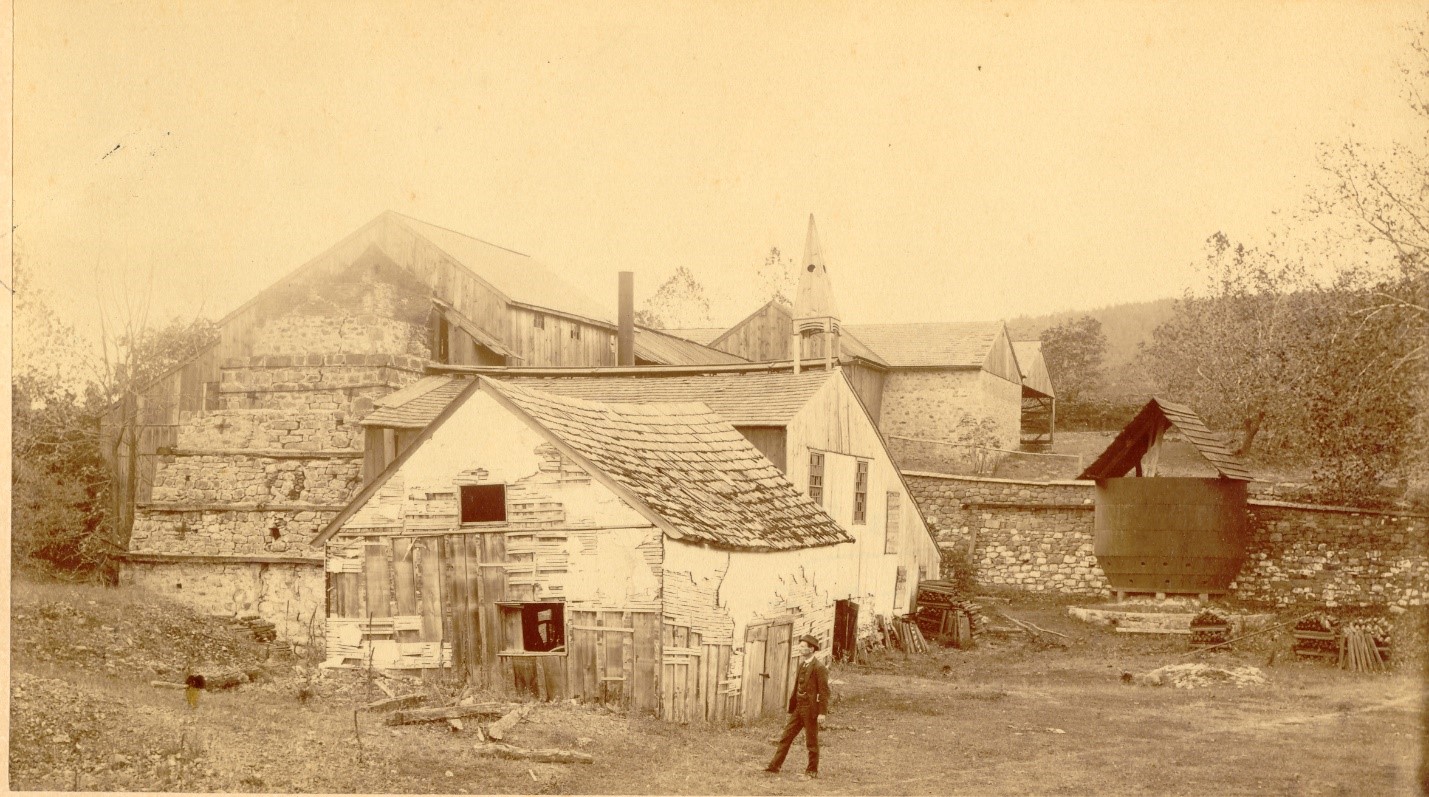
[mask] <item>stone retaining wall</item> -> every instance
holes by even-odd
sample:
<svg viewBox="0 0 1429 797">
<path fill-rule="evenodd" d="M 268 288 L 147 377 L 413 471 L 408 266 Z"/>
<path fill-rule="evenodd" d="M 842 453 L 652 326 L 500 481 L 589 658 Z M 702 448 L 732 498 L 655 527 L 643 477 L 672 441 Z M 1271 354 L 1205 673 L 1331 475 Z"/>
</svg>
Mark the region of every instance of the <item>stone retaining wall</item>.
<svg viewBox="0 0 1429 797">
<path fill-rule="evenodd" d="M 1426 553 L 1429 516 L 1333 508 L 1252 499 L 1248 507 L 1250 524 L 1246 563 L 1230 591 L 1234 597 L 1280 605 L 1424 605 L 1429 583 L 1429 557 Z M 909 486 L 948 561 L 951 552 L 969 552 L 982 586 L 1071 595 L 1110 595 L 1108 584 L 1093 555 L 1094 487 L 1086 482 L 1037 483 L 905 472 Z"/>
<path fill-rule="evenodd" d="M 122 583 L 169 596 L 203 613 L 232 617 L 255 614 L 275 624 L 279 637 L 301 646 L 313 644 L 322 649 L 326 601 L 323 563 L 319 560 L 311 564 L 234 562 L 227 563 L 165 562 L 161 564 L 141 561 L 127 563 L 121 574 Z"/>
</svg>

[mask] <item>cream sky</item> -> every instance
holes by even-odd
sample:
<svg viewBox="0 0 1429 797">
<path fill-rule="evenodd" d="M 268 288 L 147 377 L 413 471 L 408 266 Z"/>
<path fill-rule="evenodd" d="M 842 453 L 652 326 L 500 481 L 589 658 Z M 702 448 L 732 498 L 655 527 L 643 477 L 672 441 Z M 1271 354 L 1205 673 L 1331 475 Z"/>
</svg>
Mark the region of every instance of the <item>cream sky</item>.
<svg viewBox="0 0 1429 797">
<path fill-rule="evenodd" d="M 1273 229 L 1319 184 L 1318 145 L 1351 137 L 1375 145 L 1402 136 L 1410 123 L 1397 66 L 1424 14 L 1420 2 L 964 3 L 679 3 L 65 2 L 18 0 L 15 10 L 15 247 L 72 321 L 90 326 L 97 302 L 153 272 L 155 313 L 221 315 L 388 208 L 534 255 L 612 305 L 618 269 L 636 271 L 638 299 L 684 264 L 716 294 L 717 322 L 734 322 L 756 303 L 740 289 L 772 245 L 798 257 L 808 213 L 815 213 L 841 309 L 848 322 L 993 319 L 1177 295 L 1190 279 L 1206 237 L 1219 229 L 1251 241 Z"/>
</svg>

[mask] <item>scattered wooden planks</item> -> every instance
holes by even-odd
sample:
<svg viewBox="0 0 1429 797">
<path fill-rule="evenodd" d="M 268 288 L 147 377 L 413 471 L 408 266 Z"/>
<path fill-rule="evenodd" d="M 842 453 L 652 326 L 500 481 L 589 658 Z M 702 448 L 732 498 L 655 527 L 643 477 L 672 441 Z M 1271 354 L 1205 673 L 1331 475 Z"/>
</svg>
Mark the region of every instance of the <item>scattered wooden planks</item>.
<svg viewBox="0 0 1429 797">
<path fill-rule="evenodd" d="M 498 720 L 490 725 L 486 730 L 487 736 L 498 741 L 504 739 L 505 733 L 521 721 L 532 708 L 532 704 L 524 704 L 513 709 L 505 714 Z"/>
<path fill-rule="evenodd" d="M 396 696 L 371 702 L 364 706 L 365 711 L 392 711 L 414 707 L 426 701 L 427 695 L 419 693 L 413 693 L 405 695 Z"/>
<path fill-rule="evenodd" d="M 474 745 L 474 752 L 478 755 L 550 763 L 578 763 L 591 764 L 594 760 L 593 756 L 580 752 L 557 749 L 525 749 L 502 743 L 488 743 Z"/>
<path fill-rule="evenodd" d="M 398 710 L 387 717 L 386 725 L 400 725 L 442 721 L 449 719 L 476 716 L 490 716 L 499 717 L 511 710 L 512 705 L 507 703 L 490 702 L 461 706 L 452 706 L 420 709 Z"/>
</svg>

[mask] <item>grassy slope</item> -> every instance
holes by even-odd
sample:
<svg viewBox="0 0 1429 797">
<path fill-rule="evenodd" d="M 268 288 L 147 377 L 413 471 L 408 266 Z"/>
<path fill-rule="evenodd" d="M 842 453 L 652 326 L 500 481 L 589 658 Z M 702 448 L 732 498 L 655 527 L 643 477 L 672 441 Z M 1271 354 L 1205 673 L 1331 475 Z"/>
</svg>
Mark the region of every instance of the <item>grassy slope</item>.
<svg viewBox="0 0 1429 797">
<path fill-rule="evenodd" d="M 1417 658 L 1400 673 L 1362 677 L 1289 658 L 1287 638 L 1271 634 L 1232 653 L 1202 656 L 1218 662 L 1262 665 L 1271 684 L 1243 690 L 1226 687 L 1190 691 L 1123 685 L 1120 675 L 1186 660 L 1185 639 L 1118 634 L 1074 622 L 1057 603 L 1020 603 L 1009 608 L 1017 617 L 1072 636 L 1069 648 L 984 636 L 977 650 L 880 657 L 872 666 L 833 668 L 835 703 L 825 737 L 824 779 L 809 784 L 760 774 L 778 719 L 732 728 L 682 727 L 566 703 L 540 706 L 508 739 L 519 746 L 580 748 L 596 756 L 594 765 L 531 764 L 474 757 L 472 733 L 434 725 L 389 728 L 354 706 L 382 695 L 359 673 L 319 676 L 299 662 L 269 663 L 270 680 L 227 692 L 202 694 L 195 708 L 178 692 L 147 686 L 164 662 L 208 656 L 208 666 L 252 665 L 262 651 L 232 636 L 224 623 L 196 617 L 137 592 L 19 584 L 14 588 L 10 788 L 198 791 L 721 794 L 1061 794 L 1411 793 L 1419 738 Z M 169 618 L 164 634 L 146 634 L 157 618 Z M 804 751 L 797 745 L 787 770 L 800 768 Z"/>
</svg>

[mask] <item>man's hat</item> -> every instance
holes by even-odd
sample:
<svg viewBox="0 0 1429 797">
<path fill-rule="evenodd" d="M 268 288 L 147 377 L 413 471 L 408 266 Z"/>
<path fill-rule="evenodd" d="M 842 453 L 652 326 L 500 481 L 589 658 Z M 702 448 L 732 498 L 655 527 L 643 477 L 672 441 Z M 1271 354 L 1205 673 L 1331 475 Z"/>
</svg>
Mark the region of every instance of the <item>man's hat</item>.
<svg viewBox="0 0 1429 797">
<path fill-rule="evenodd" d="M 820 648 L 819 640 L 813 635 L 804 635 L 798 640 L 804 643 L 811 647 L 814 651 L 818 651 Z"/>
</svg>

